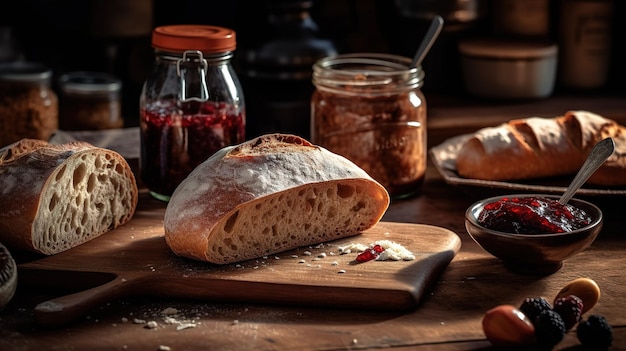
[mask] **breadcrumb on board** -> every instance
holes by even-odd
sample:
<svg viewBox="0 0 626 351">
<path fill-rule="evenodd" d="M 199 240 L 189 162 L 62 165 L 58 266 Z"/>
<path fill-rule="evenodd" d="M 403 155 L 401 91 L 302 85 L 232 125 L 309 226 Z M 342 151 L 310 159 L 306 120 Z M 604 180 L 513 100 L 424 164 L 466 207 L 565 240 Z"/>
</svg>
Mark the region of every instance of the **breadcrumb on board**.
<svg viewBox="0 0 626 351">
<path fill-rule="evenodd" d="M 339 247 L 339 252 L 342 254 L 347 254 L 355 252 L 359 253 L 364 251 L 373 246 L 378 245 L 385 249 L 375 260 L 380 261 L 392 260 L 393 261 L 408 261 L 415 260 L 415 255 L 401 244 L 388 240 L 379 240 L 367 245 L 359 243 L 353 243 Z"/>
</svg>

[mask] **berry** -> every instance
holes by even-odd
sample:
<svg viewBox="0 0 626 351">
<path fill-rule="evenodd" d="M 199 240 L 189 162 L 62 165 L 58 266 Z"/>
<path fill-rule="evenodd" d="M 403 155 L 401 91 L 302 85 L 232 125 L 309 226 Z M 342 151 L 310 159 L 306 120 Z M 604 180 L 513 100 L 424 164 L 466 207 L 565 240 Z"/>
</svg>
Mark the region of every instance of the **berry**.
<svg viewBox="0 0 626 351">
<path fill-rule="evenodd" d="M 556 312 L 550 309 L 548 309 L 541 312 L 534 320 L 535 334 L 538 346 L 547 350 L 551 349 L 561 341 L 563 340 L 564 336 L 567 331 L 564 323 L 560 315 Z"/>
<path fill-rule="evenodd" d="M 519 310 L 526 315 L 532 322 L 536 319 L 540 313 L 546 310 L 550 310 L 553 308 L 550 304 L 545 298 L 541 297 L 529 297 L 524 300 L 520 306 Z"/>
<path fill-rule="evenodd" d="M 577 336 L 584 349 L 605 350 L 611 346 L 613 339 L 612 328 L 605 318 L 599 315 L 590 315 L 586 321 L 582 321 L 578 324 L 577 331 Z"/>
<path fill-rule="evenodd" d="M 574 295 L 580 298 L 583 303 L 583 308 L 582 313 L 584 314 L 595 306 L 601 295 L 600 289 L 597 283 L 593 280 L 589 278 L 578 278 L 571 281 L 560 290 L 555 299 L 561 297 L 566 297 L 570 295 Z"/>
<path fill-rule="evenodd" d="M 562 318 L 565 324 L 567 330 L 571 329 L 574 325 L 580 321 L 582 314 L 583 307 L 583 303 L 581 299 L 574 295 L 570 295 L 566 297 L 560 297 L 555 300 L 553 310 L 557 312 Z"/>
<path fill-rule="evenodd" d="M 379 245 L 375 245 L 372 247 L 367 249 L 358 255 L 356 259 L 357 262 L 362 263 L 372 260 L 375 260 L 385 249 Z"/>
</svg>

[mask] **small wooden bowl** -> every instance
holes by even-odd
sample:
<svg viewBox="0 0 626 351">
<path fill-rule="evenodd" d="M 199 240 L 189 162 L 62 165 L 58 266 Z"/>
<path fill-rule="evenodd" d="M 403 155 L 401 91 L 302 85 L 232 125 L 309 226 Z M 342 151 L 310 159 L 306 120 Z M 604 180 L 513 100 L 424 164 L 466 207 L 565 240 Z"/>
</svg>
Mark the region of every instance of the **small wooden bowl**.
<svg viewBox="0 0 626 351">
<path fill-rule="evenodd" d="M 601 231 L 603 220 L 603 214 L 598 207 L 586 201 L 575 199 L 570 200 L 569 204 L 586 212 L 591 218 L 591 223 L 584 227 L 570 232 L 546 234 L 521 234 L 502 232 L 486 228 L 480 225 L 477 220 L 485 205 L 503 198 L 524 197 L 544 197 L 558 200 L 559 196 L 539 194 L 513 194 L 493 197 L 478 201 L 469 207 L 465 215 L 465 226 L 468 233 L 474 241 L 486 251 L 503 261 L 507 268 L 516 272 L 528 274 L 551 274 L 557 271 L 562 267 L 563 261 L 579 253 L 591 245 Z"/>
</svg>

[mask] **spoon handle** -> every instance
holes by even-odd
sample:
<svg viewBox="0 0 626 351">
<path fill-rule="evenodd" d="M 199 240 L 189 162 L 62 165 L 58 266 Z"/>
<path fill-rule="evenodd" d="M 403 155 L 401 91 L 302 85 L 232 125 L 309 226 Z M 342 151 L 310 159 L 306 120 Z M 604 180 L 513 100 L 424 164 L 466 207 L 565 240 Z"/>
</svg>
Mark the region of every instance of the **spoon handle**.
<svg viewBox="0 0 626 351">
<path fill-rule="evenodd" d="M 444 22 L 443 18 L 437 14 L 433 19 L 428 29 L 426 34 L 419 47 L 413 59 L 410 67 L 416 67 L 421 64 L 426 55 L 439 35 L 443 26 Z"/>
<path fill-rule="evenodd" d="M 558 201 L 563 205 L 564 205 L 573 197 L 576 192 L 588 179 L 606 160 L 614 151 L 615 147 L 614 140 L 609 137 L 599 142 L 594 146 L 585 162 L 565 192 Z"/>
</svg>

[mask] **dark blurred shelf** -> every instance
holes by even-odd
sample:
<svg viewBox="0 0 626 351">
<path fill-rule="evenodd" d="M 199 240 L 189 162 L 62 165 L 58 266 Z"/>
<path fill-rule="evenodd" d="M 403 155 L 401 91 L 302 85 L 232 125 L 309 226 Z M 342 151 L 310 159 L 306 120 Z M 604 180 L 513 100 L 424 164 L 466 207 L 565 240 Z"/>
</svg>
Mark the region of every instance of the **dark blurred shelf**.
<svg viewBox="0 0 626 351">
<path fill-rule="evenodd" d="M 483 127 L 494 126 L 512 119 L 531 117 L 552 117 L 559 116 L 570 110 L 586 110 L 617 121 L 621 124 L 626 125 L 626 93 L 608 93 L 606 94 L 570 94 L 556 95 L 547 99 L 526 101 L 490 101 L 477 99 L 426 94 L 428 106 L 428 142 L 430 146 L 437 145 L 452 135 L 458 135 L 473 132 Z"/>
</svg>

